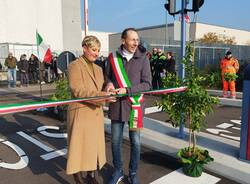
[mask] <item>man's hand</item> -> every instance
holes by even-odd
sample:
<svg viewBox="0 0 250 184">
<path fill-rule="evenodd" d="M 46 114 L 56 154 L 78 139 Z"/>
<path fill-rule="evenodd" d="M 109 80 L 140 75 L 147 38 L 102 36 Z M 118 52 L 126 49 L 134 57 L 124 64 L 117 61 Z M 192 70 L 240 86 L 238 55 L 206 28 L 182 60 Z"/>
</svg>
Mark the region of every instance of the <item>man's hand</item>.
<svg viewBox="0 0 250 184">
<path fill-rule="evenodd" d="M 127 89 L 125 88 L 119 88 L 114 90 L 117 92 L 115 93 L 120 94 L 126 94 L 127 93 Z"/>
</svg>

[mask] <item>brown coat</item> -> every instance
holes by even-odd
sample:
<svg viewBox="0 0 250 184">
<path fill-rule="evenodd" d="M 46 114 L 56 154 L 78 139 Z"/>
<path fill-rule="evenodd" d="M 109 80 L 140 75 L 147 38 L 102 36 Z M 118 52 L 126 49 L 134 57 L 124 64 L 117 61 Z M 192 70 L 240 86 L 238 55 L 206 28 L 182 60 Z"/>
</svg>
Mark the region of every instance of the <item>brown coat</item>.
<svg viewBox="0 0 250 184">
<path fill-rule="evenodd" d="M 80 171 L 87 171 L 96 170 L 99 163 L 99 169 L 105 164 L 106 160 L 105 149 L 104 126 L 104 118 L 101 103 L 89 104 L 91 103 L 75 103 L 69 105 L 68 112 L 68 156 L 66 173 L 71 174 L 76 173 Z M 107 93 L 101 91 L 103 87 L 104 80 L 103 75 L 101 68 L 94 64 L 93 65 L 94 73 L 94 77 L 92 71 L 88 67 L 85 59 L 81 57 L 69 65 L 68 71 L 69 83 L 73 98 L 79 98 L 93 96 L 102 96 Z"/>
</svg>

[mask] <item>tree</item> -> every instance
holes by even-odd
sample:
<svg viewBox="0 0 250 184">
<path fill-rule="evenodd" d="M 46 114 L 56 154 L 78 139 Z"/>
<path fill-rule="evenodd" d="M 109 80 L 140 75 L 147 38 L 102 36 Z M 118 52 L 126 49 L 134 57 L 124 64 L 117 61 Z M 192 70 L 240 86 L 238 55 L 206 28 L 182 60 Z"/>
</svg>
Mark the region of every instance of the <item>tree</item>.
<svg viewBox="0 0 250 184">
<path fill-rule="evenodd" d="M 198 74 L 197 70 L 194 65 L 193 56 L 194 50 L 189 43 L 186 48 L 186 54 L 182 62 L 185 66 L 185 77 L 182 81 L 175 74 L 168 74 L 166 78 L 163 79 L 163 83 L 165 88 L 185 86 L 188 87 L 186 91 L 182 93 L 174 93 L 167 95 L 162 95 L 161 101 L 157 103 L 159 107 L 162 107 L 163 111 L 168 114 L 173 126 L 175 127 L 179 126 L 182 118 L 184 118 L 186 124 L 189 130 L 189 147 L 181 149 L 178 153 L 179 158 L 181 159 L 184 165 L 183 170 L 186 175 L 197 177 L 201 175 L 203 169 L 203 165 L 213 160 L 210 156 L 207 150 L 203 150 L 196 147 L 196 132 L 199 132 L 204 125 L 205 121 L 206 114 L 207 114 L 213 111 L 213 106 L 218 103 L 218 98 L 210 96 L 203 85 L 204 81 L 206 78 Z"/>
<path fill-rule="evenodd" d="M 202 42 L 200 43 L 209 44 L 225 44 L 232 45 L 236 44 L 235 37 L 232 37 L 224 35 L 218 35 L 217 33 L 213 32 L 209 32 L 205 34 L 204 34 L 202 38 L 198 39 L 198 41 Z"/>
</svg>

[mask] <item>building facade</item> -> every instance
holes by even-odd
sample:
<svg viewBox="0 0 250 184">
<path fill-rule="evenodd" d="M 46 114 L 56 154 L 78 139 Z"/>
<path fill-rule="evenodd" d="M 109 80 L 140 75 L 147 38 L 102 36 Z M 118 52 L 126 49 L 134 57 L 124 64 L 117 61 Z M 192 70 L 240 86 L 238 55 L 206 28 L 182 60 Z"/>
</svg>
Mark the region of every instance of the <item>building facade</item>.
<svg viewBox="0 0 250 184">
<path fill-rule="evenodd" d="M 195 44 L 195 59 L 197 67 L 202 68 L 212 64 L 218 65 L 221 58 L 224 57 L 226 51 L 231 50 L 234 56 L 240 60 L 243 63 L 250 60 L 250 47 L 249 43 L 250 35 L 250 31 L 247 31 L 206 24 L 193 22 L 186 24 L 186 41 L 196 41 L 201 38 L 206 34 L 210 32 L 216 33 L 216 35 L 229 37 L 233 37 L 237 45 L 198 45 L 198 43 Z M 141 28 L 137 28 L 140 38 L 149 51 L 154 47 L 160 48 L 166 52 L 169 51 L 173 52 L 175 58 L 178 64 L 182 60 L 181 55 L 181 49 L 180 45 L 181 39 L 181 21 L 175 21 L 174 23 L 166 25 L 161 25 Z M 121 43 L 121 33 L 109 34 L 109 50 L 114 51 L 118 48 Z"/>
<path fill-rule="evenodd" d="M 93 35 L 97 37 L 99 39 L 101 43 L 101 47 L 99 55 L 100 56 L 108 57 L 109 51 L 109 35 L 114 33 L 110 32 L 105 32 L 95 31 L 89 30 L 87 34 L 88 35 Z M 84 37 L 85 34 L 84 30 L 82 33 L 83 37 Z"/>
<path fill-rule="evenodd" d="M 16 48 L 25 50 L 30 46 L 28 50 L 36 53 L 35 44 L 36 46 L 36 29 L 47 44 L 50 45 L 51 50 L 60 52 L 65 50 L 74 51 L 81 51 L 81 42 L 82 38 L 81 29 L 81 23 L 80 0 L 0 0 L 0 39 L 2 51 L 0 49 L 0 60 L 6 57 L 9 51 L 14 51 L 12 45 Z M 19 52 L 16 52 L 16 56 L 19 60 Z M 20 46 L 24 45 L 23 48 Z"/>
</svg>

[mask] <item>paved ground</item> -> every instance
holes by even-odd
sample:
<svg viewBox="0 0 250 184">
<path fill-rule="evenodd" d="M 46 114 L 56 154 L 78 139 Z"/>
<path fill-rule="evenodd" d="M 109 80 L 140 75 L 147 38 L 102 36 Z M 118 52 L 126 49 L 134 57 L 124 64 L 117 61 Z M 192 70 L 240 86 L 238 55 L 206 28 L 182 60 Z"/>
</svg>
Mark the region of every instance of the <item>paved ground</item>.
<svg viewBox="0 0 250 184">
<path fill-rule="evenodd" d="M 203 128 L 202 131 L 205 132 L 238 141 L 240 140 L 240 136 L 241 114 L 241 107 L 235 107 L 222 105 L 214 106 L 214 113 L 208 115 L 206 119 L 207 123 L 206 127 Z M 41 86 L 42 92 L 40 92 L 40 85 L 32 85 L 27 88 L 0 88 L 0 104 L 4 104 L 22 102 L 29 100 L 34 100 L 38 101 L 42 99 L 48 99 L 54 91 L 55 87 L 53 84 L 46 84 Z M 151 118 L 170 123 L 169 119 L 167 114 L 163 112 L 158 112 L 154 113 L 151 113 L 146 116 Z M 146 107 L 150 107 L 155 106 L 155 101 L 161 99 L 157 96 L 151 96 L 149 94 L 146 98 Z"/>
<path fill-rule="evenodd" d="M 44 84 L 46 85 L 41 85 L 41 89 L 39 85 L 31 85 L 28 87 L 5 88 L 0 88 L 0 104 L 14 103 L 27 101 L 28 100 L 35 100 L 37 101 L 43 99 L 47 99 L 53 93 L 55 89 L 55 85 L 53 84 Z"/>
<path fill-rule="evenodd" d="M 222 137 L 228 138 L 233 140 L 238 141 L 240 140 L 240 136 L 241 116 L 241 108 L 237 107 L 228 106 L 222 105 L 216 105 L 218 106 L 214 106 L 214 112 L 210 114 L 206 117 L 206 122 L 207 122 L 206 126 L 202 129 L 202 132 L 206 132 L 214 135 L 218 135 Z M 168 123 L 171 123 L 168 116 L 165 112 L 158 112 L 154 113 L 150 113 L 145 116 L 151 118 L 158 120 Z M 146 99 L 146 106 L 149 107 L 154 106 L 155 102 L 155 101 L 159 100 L 159 98 L 155 96 L 147 96 Z"/>
<path fill-rule="evenodd" d="M 72 183 L 72 178 L 65 175 L 66 157 L 66 139 L 63 138 L 47 137 L 57 135 L 64 137 L 66 136 L 60 133 L 56 130 L 51 129 L 46 133 L 53 133 L 42 135 L 47 130 L 37 130 L 37 128 L 46 125 L 58 127 L 62 124 L 49 114 L 43 114 L 34 112 L 19 113 L 0 117 L 0 158 L 3 160 L 0 163 L 0 176 L 1 174 L 0 184 L 13 183 L 18 184 L 29 183 L 33 184 L 40 183 Z M 139 174 L 142 184 L 152 183 L 153 184 L 163 184 L 182 183 L 183 180 L 187 184 L 189 179 L 181 177 L 185 175 L 179 173 L 180 163 L 174 158 L 145 147 L 142 150 Z M 222 137 L 235 140 L 239 140 L 239 135 L 241 108 L 225 106 L 215 106 L 215 113 L 207 116 L 208 126 L 203 131 L 211 134 L 218 135 Z M 31 100 L 40 100 L 39 86 L 31 86 L 28 88 L 18 88 L 12 89 L 4 88 L 0 88 L 0 104 L 13 103 Z M 98 173 L 98 180 L 102 183 L 106 183 L 112 172 L 110 145 L 110 135 L 106 134 L 107 151 L 108 161 L 102 171 Z M 232 184 L 236 182 L 210 172 L 204 171 L 208 174 L 210 183 Z M 166 122 L 168 122 L 168 116 L 162 112 L 149 114 L 146 116 L 148 117 Z M 48 84 L 43 87 L 43 98 L 46 98 L 53 93 L 54 87 L 53 85 Z M 129 151 L 129 144 L 125 141 L 123 146 L 124 152 L 124 161 L 128 164 Z M 151 107 L 157 97 L 153 96 L 147 96 L 146 101 L 147 107 Z M 16 149 L 19 155 L 9 147 L 13 144 L 17 145 Z M 201 183 L 201 181 L 191 179 L 190 184 Z M 169 183 L 158 178 L 165 178 Z M 127 175 L 127 164 L 125 170 Z M 127 183 L 126 178 L 124 183 Z M 209 182 L 203 182 L 209 184 Z"/>
<path fill-rule="evenodd" d="M 48 137 L 48 136 L 61 135 L 59 131 L 54 130 L 46 131 L 53 134 L 42 135 L 42 131 L 36 129 L 45 125 L 53 126 L 57 126 L 61 124 L 60 122 L 51 117 L 47 114 L 27 112 L 25 113 L 19 113 L 0 117 L 0 156 L 2 160 L 0 164 L 0 176 L 1 174 L 0 184 L 12 183 L 19 184 L 40 184 L 45 183 L 52 184 L 66 184 L 73 183 L 72 177 L 65 175 L 66 158 L 65 154 L 66 142 L 65 138 Z M 156 180 L 162 177 L 169 176 L 182 166 L 180 164 L 176 159 L 150 149 L 143 147 L 141 154 L 141 158 L 139 170 L 139 175 L 142 184 L 155 183 L 159 184 Z M 98 175 L 98 179 L 100 183 L 106 183 L 112 172 L 110 141 L 110 135 L 106 133 L 106 142 L 107 160 L 108 162 Z M 123 149 L 125 165 L 124 167 L 126 175 L 128 173 L 127 169 L 128 165 L 129 151 L 130 150 L 128 141 L 124 141 Z M 205 171 L 210 177 L 214 176 L 219 180 L 218 184 L 236 184 L 236 182 L 217 175 L 211 172 Z M 20 157 L 10 148 L 6 146 L 6 141 L 20 147 L 15 149 L 19 152 Z M 61 150 L 61 156 L 60 154 L 54 157 L 47 154 L 60 150 Z M 18 162 L 21 157 L 24 162 Z M 126 177 L 123 183 L 128 183 Z M 6 169 L 7 165 L 11 169 Z M 5 164 L 7 163 L 12 163 L 11 165 Z M 20 148 L 23 152 L 21 154 Z"/>
<path fill-rule="evenodd" d="M 241 108 L 234 107 L 224 106 L 219 105 L 214 107 L 214 113 L 208 115 L 206 119 L 207 123 L 206 127 L 202 128 L 202 132 L 205 132 L 210 133 L 214 135 L 218 135 L 224 137 L 234 140 L 239 141 L 240 137 L 241 114 Z M 147 114 L 146 117 L 148 117 L 162 121 L 169 123 L 171 123 L 167 114 L 163 112 L 159 112 L 155 113 Z"/>
</svg>

